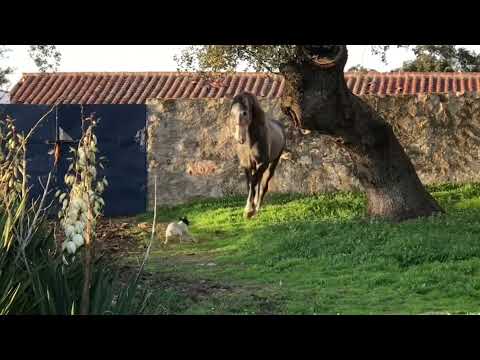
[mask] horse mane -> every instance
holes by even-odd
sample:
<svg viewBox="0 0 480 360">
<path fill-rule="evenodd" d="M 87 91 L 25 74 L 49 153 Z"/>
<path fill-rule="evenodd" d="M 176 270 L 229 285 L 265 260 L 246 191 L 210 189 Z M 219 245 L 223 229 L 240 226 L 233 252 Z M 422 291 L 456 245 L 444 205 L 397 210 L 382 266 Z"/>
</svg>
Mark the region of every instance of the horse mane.
<svg viewBox="0 0 480 360">
<path fill-rule="evenodd" d="M 242 92 L 234 97 L 233 100 L 232 106 L 237 103 L 238 103 L 247 108 L 247 109 L 251 109 L 252 113 L 252 122 L 256 125 L 261 125 L 261 126 L 265 125 L 265 114 L 260 105 L 258 100 L 256 96 L 248 92 Z"/>
</svg>

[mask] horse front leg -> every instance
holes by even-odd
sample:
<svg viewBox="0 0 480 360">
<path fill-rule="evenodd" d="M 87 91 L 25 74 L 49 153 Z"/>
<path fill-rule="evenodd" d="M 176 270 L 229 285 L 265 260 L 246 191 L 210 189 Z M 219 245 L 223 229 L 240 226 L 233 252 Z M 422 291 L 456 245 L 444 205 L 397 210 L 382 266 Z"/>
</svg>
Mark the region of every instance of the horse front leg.
<svg viewBox="0 0 480 360">
<path fill-rule="evenodd" d="M 258 183 L 257 183 L 254 202 L 255 209 L 255 213 L 258 213 L 260 206 L 261 205 L 259 205 L 261 201 L 260 196 L 262 188 L 262 185 L 264 181 L 265 176 L 267 175 L 268 169 L 262 174 L 262 175 L 259 179 Z"/>
</svg>

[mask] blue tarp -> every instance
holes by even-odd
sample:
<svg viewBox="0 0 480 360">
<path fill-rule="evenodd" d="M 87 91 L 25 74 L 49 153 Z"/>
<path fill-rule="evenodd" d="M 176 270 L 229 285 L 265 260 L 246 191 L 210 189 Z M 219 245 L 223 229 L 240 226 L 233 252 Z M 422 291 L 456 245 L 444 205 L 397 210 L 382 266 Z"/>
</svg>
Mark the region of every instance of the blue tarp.
<svg viewBox="0 0 480 360">
<path fill-rule="evenodd" d="M 141 105 L 60 105 L 50 113 L 37 130 L 29 143 L 27 151 L 28 169 L 33 196 L 38 196 L 42 190 L 38 179 L 45 180 L 50 170 L 53 166 L 53 157 L 47 154 L 54 146 L 46 143 L 55 141 L 58 126 L 62 128 L 64 132 L 75 140 L 79 139 L 81 135 L 81 119 L 82 111 L 85 117 L 95 112 L 95 117 L 100 120 L 96 132 L 100 156 L 106 156 L 105 169 L 98 174 L 107 177 L 109 184 L 103 196 L 106 204 L 104 212 L 106 216 L 125 216 L 138 214 L 146 211 L 147 193 L 146 132 L 146 105 Z M 4 119 L 7 114 L 16 119 L 17 128 L 26 134 L 42 116 L 50 110 L 50 106 L 34 105 L 8 104 L 0 106 L 0 119 Z M 64 188 L 64 177 L 68 164 L 68 145 L 64 144 L 62 160 L 56 171 L 55 185 L 60 188 Z"/>
</svg>

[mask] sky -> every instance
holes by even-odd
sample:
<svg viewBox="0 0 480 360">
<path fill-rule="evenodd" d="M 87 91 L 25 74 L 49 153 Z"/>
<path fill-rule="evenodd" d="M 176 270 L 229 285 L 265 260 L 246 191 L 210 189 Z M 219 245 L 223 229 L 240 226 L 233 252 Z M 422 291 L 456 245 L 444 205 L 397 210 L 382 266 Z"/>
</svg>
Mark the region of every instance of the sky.
<svg viewBox="0 0 480 360">
<path fill-rule="evenodd" d="M 62 55 L 62 61 L 58 71 L 65 72 L 117 72 L 176 71 L 176 64 L 173 57 L 180 52 L 186 45 L 57 45 Z M 383 64 L 378 56 L 371 54 L 370 45 L 348 45 L 349 55 L 346 69 L 357 64 L 380 71 L 388 71 L 401 66 L 403 61 L 413 59 L 412 51 L 394 47 L 388 52 L 388 64 Z M 0 61 L 0 67 L 11 66 L 15 68 L 15 72 L 9 77 L 11 88 L 21 77 L 24 72 L 38 72 L 35 65 L 28 55 L 28 45 L 7 45 L 11 50 L 8 54 L 8 58 Z M 480 45 L 464 45 L 466 48 L 480 52 Z"/>
</svg>

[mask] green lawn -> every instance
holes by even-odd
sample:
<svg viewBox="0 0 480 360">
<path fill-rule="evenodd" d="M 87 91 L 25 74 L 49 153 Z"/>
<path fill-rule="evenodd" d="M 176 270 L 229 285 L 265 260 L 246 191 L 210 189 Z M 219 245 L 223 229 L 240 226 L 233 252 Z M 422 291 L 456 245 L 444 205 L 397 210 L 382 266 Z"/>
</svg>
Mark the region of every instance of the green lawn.
<svg viewBox="0 0 480 360">
<path fill-rule="evenodd" d="M 395 224 L 366 221 L 363 216 L 365 199 L 361 194 L 343 193 L 316 196 L 284 195 L 269 196 L 262 212 L 254 220 L 246 221 L 242 218 L 244 198 L 231 198 L 197 202 L 182 206 L 158 209 L 159 222 L 169 222 L 185 214 L 191 221 L 191 231 L 201 241 L 197 244 L 174 244 L 164 247 L 156 243 L 147 267 L 151 275 L 145 284 L 154 290 L 152 312 L 184 314 L 401 314 L 442 313 L 479 313 L 480 307 L 480 184 L 460 186 L 445 185 L 429 189 L 447 211 L 447 215 Z M 137 217 L 139 221 L 151 221 L 152 213 Z"/>
</svg>

